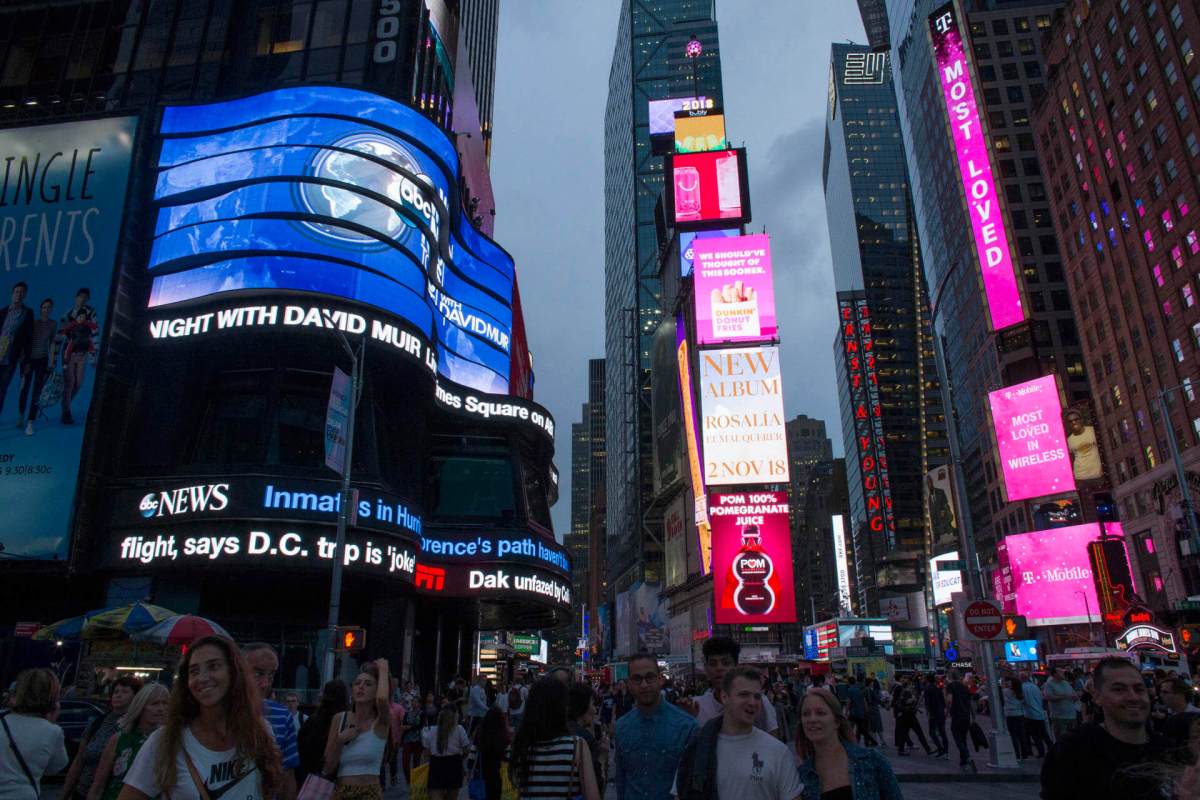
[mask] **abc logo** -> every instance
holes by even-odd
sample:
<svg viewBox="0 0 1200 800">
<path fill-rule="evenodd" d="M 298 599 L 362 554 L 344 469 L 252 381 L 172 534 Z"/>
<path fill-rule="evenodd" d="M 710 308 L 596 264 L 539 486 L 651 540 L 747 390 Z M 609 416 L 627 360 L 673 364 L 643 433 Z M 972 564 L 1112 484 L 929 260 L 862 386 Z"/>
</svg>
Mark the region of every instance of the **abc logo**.
<svg viewBox="0 0 1200 800">
<path fill-rule="evenodd" d="M 155 515 L 159 505 L 156 494 L 152 493 L 143 497 L 139 505 L 139 510 L 144 518 L 149 518 Z"/>
</svg>

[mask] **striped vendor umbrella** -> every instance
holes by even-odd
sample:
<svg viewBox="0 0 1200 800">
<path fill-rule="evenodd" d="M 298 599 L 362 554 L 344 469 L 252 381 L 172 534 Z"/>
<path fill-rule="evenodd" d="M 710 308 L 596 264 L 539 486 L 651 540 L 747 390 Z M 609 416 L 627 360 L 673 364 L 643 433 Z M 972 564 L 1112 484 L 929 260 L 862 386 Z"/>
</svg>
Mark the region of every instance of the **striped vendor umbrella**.
<svg viewBox="0 0 1200 800">
<path fill-rule="evenodd" d="M 231 638 L 227 632 L 217 623 L 202 617 L 191 615 L 176 615 L 167 618 L 148 629 L 134 634 L 131 638 L 137 641 L 151 642 L 162 645 L 184 645 L 202 636 L 215 635 Z"/>
<path fill-rule="evenodd" d="M 104 611 L 89 617 L 83 625 L 82 636 L 88 639 L 111 638 L 120 638 L 147 630 L 163 620 L 175 615 L 175 611 L 142 602 L 138 602 Z"/>
</svg>

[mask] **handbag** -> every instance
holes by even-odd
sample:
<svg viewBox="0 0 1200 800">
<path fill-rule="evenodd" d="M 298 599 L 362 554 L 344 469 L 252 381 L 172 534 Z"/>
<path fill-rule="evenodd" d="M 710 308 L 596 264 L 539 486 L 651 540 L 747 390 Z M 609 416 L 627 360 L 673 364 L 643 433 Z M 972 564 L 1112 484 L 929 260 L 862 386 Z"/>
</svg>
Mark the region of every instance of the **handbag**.
<svg viewBox="0 0 1200 800">
<path fill-rule="evenodd" d="M 428 785 L 430 765 L 428 761 L 412 769 L 410 776 L 409 786 L 410 792 L 410 800 L 428 800 Z"/>
<path fill-rule="evenodd" d="M 482 756 L 477 756 L 471 778 L 468 785 L 468 795 L 471 800 L 486 800 L 486 786 L 482 775 L 481 764 Z"/>
<path fill-rule="evenodd" d="M 311 773 L 306 778 L 297 795 L 297 800 L 330 800 L 335 789 L 335 780 L 321 773 Z M 349 712 L 343 712 L 339 732 L 344 731 Z"/>
<path fill-rule="evenodd" d="M 62 399 L 64 388 L 64 380 L 62 371 L 55 370 L 48 374 L 38 398 L 38 405 L 39 413 L 60 403 Z"/>
<path fill-rule="evenodd" d="M 9 712 L 0 713 L 0 722 L 3 726 L 6 734 L 9 740 L 10 747 L 26 777 L 34 791 L 36 797 L 40 798 L 40 785 L 35 779 L 22 754 L 18 748 L 6 718 Z"/>
</svg>

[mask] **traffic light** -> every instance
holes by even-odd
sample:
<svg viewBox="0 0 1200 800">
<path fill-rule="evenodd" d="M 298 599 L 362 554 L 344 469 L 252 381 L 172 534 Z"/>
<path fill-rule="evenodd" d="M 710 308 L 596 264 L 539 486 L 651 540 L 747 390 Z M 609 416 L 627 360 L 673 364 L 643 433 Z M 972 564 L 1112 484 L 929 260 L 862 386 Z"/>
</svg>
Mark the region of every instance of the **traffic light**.
<svg viewBox="0 0 1200 800">
<path fill-rule="evenodd" d="M 1029 638 L 1028 627 L 1025 616 L 1007 614 L 1003 616 L 1003 630 L 1004 638 L 1010 640 L 1023 640 Z"/>
<path fill-rule="evenodd" d="M 339 652 L 357 652 L 366 648 L 366 633 L 365 628 L 357 626 L 340 626 L 336 628 L 334 651 Z"/>
</svg>

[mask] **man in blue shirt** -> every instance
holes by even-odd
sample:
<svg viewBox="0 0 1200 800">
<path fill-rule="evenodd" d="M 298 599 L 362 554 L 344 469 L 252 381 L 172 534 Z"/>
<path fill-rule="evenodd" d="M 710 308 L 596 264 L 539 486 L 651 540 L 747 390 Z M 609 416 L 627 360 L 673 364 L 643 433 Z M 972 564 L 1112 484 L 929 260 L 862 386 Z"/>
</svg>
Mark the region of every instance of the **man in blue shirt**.
<svg viewBox="0 0 1200 800">
<path fill-rule="evenodd" d="M 629 675 L 627 681 L 635 703 L 633 710 L 620 718 L 616 723 L 615 746 L 615 782 L 618 800 L 659 800 L 670 797 L 676 771 L 684 748 L 697 723 L 691 715 L 662 699 L 663 678 L 654 655 L 642 652 L 631 657 L 628 662 Z"/>
<path fill-rule="evenodd" d="M 269 699 L 273 692 L 272 688 L 279 665 L 278 656 L 272 646 L 259 642 L 246 645 L 242 651 L 263 702 L 263 715 L 271 727 L 282 758 L 284 781 L 279 793 L 280 800 L 295 800 L 297 789 L 294 770 L 299 766 L 296 732 L 292 724 L 291 715 L 287 706 Z"/>
<path fill-rule="evenodd" d="M 1052 745 L 1046 727 L 1046 713 L 1044 705 L 1042 691 L 1032 679 L 1028 673 L 1021 673 L 1023 709 L 1025 720 L 1024 726 L 1026 737 L 1038 751 L 1038 757 L 1043 758 Z"/>
</svg>

